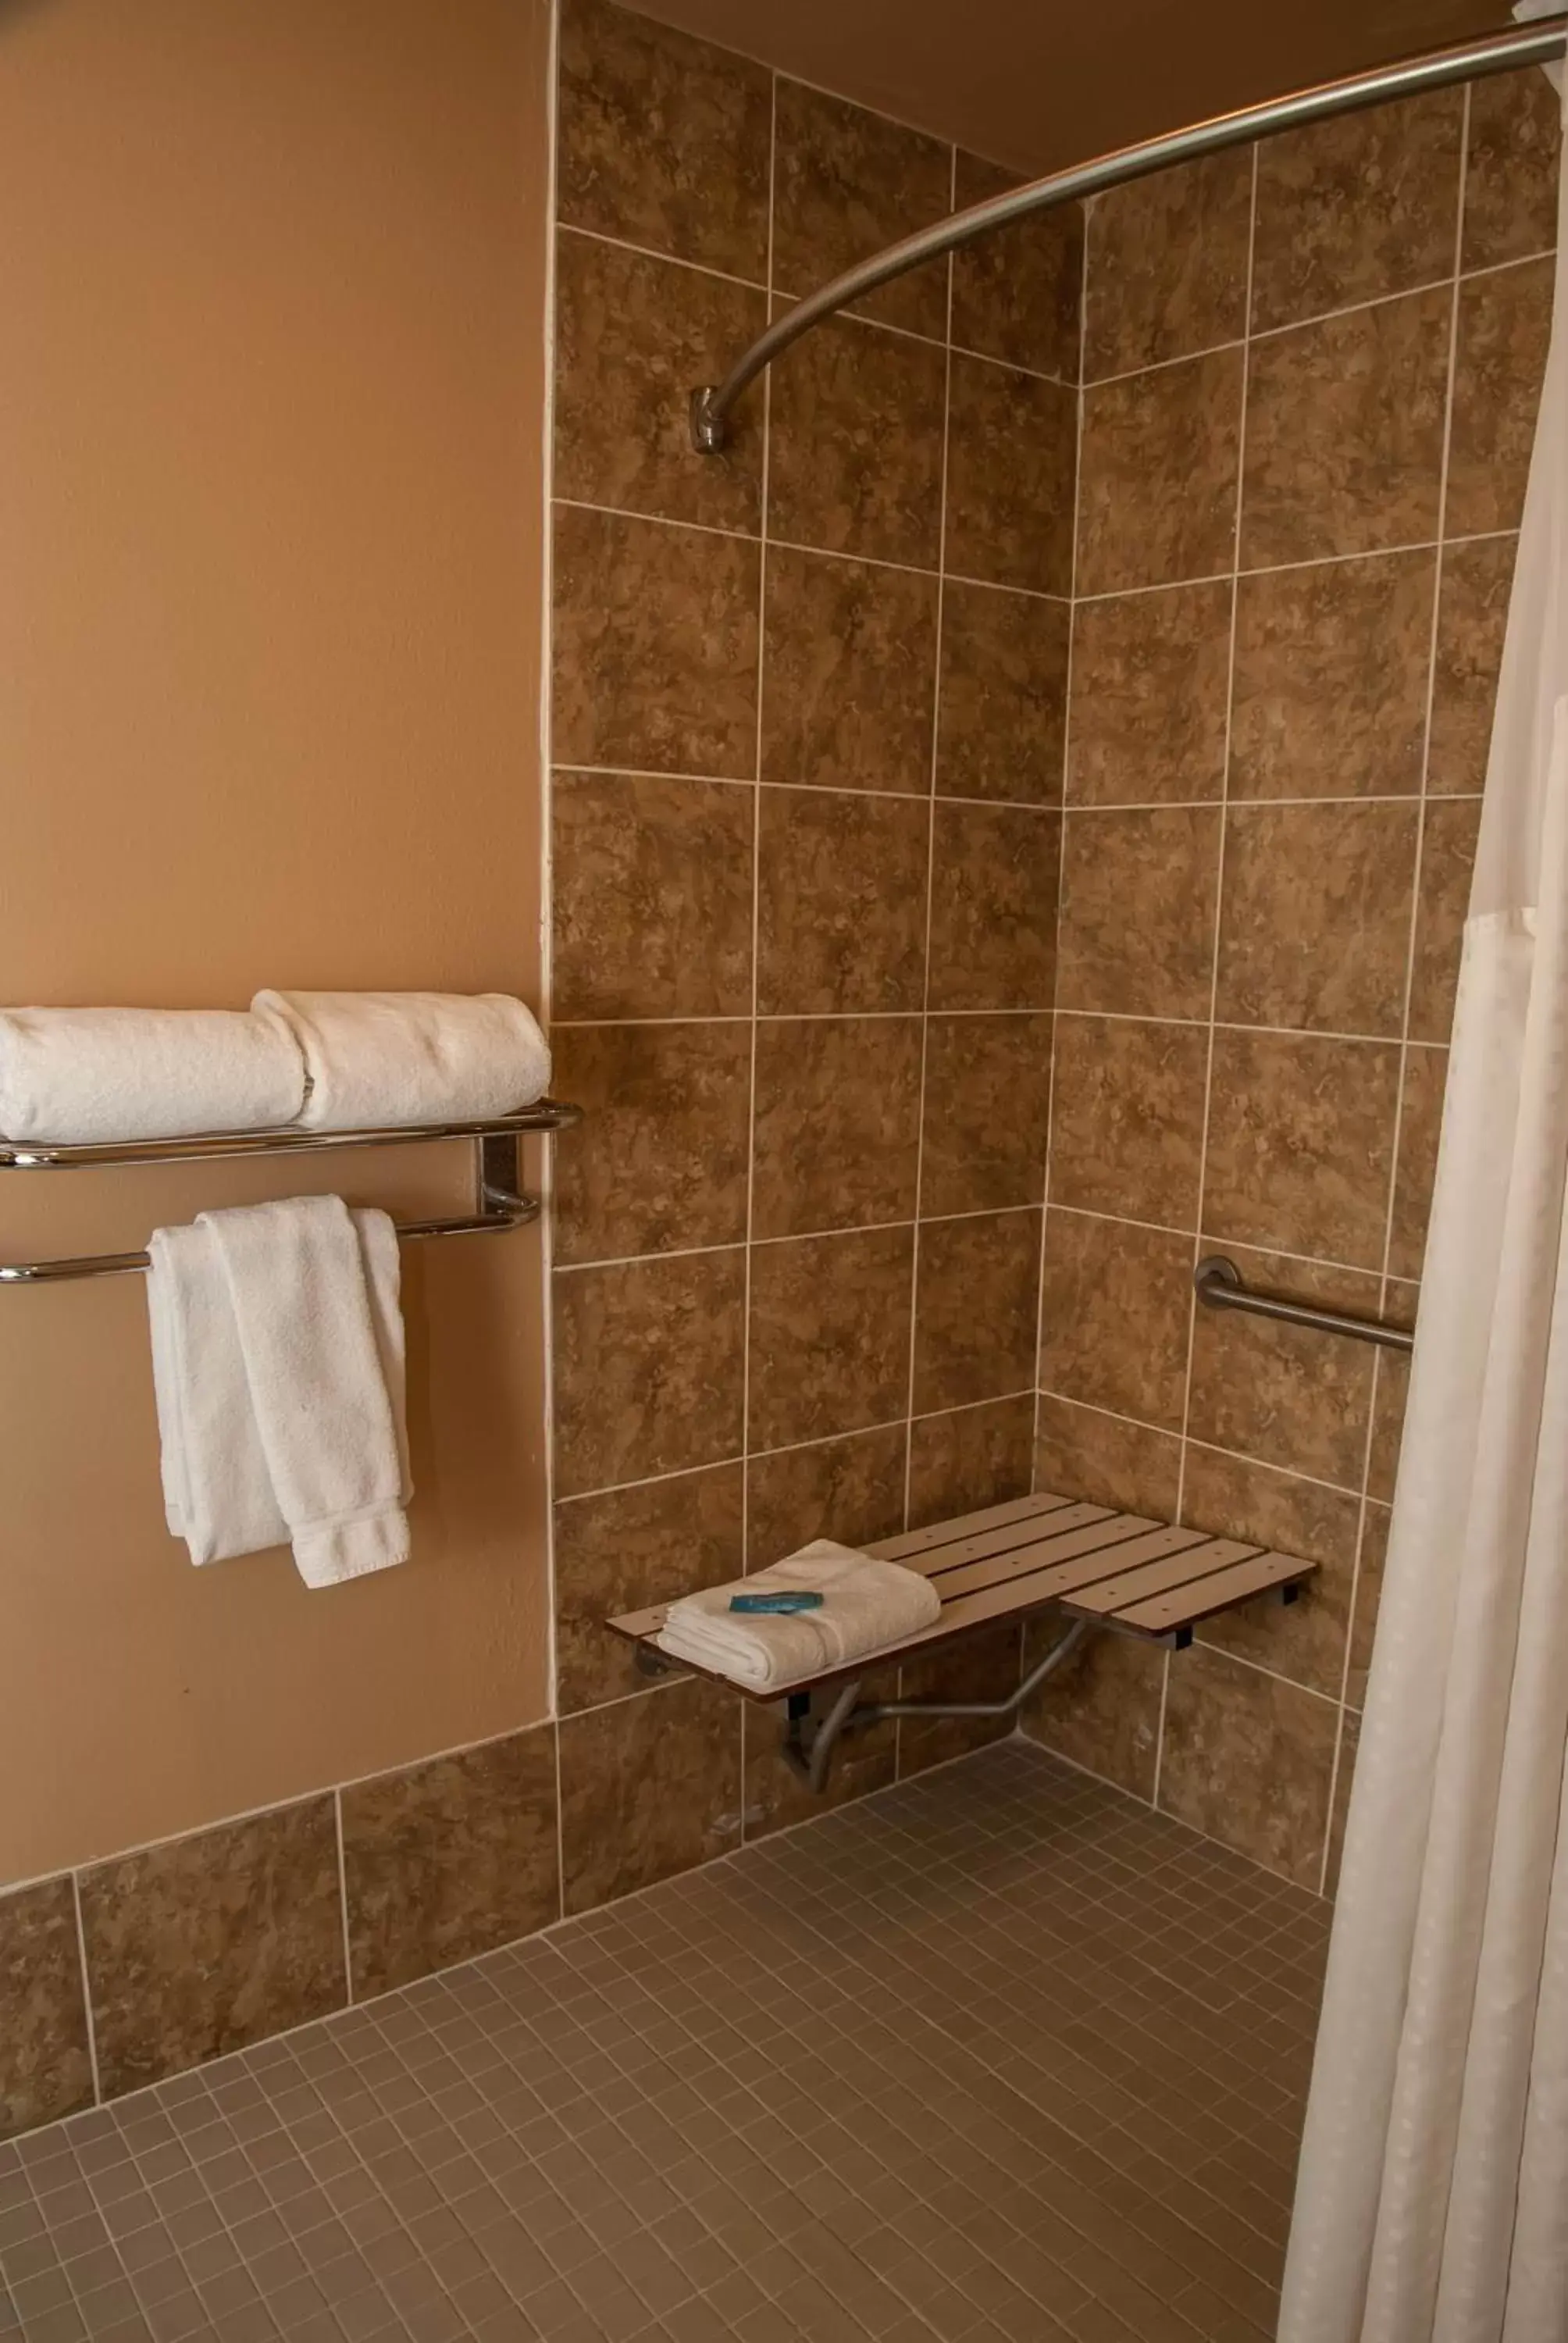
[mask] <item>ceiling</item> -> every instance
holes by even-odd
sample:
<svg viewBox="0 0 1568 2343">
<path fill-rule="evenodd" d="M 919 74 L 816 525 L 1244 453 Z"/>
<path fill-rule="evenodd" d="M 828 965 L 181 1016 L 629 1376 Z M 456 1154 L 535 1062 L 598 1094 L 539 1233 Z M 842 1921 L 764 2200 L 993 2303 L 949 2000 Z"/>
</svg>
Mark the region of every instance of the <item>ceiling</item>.
<svg viewBox="0 0 1568 2343">
<path fill-rule="evenodd" d="M 948 138 L 1025 173 L 1039 174 L 1234 107 L 1512 24 L 1508 0 L 632 0 L 644 12 Z"/>
</svg>

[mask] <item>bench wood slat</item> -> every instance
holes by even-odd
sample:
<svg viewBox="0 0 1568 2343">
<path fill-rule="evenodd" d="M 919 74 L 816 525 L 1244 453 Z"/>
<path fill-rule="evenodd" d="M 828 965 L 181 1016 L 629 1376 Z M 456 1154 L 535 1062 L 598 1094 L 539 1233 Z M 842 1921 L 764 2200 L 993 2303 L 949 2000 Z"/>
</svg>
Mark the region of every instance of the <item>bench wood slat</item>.
<svg viewBox="0 0 1568 2343">
<path fill-rule="evenodd" d="M 1272 1551 L 1246 1560 L 1181 1589 L 1151 1598 L 1119 1615 L 1118 1624 L 1156 1634 L 1201 1621 L 1261 1593 L 1303 1581 L 1314 1573 L 1316 1564 Z"/>
<path fill-rule="evenodd" d="M 1164 1560 L 1104 1578 L 1077 1597 L 1077 1607 L 1103 1614 L 1127 1612 L 1148 1597 L 1173 1592 L 1235 1564 L 1256 1557 L 1263 1551 L 1253 1544 L 1205 1537 Z"/>
<path fill-rule="evenodd" d="M 1011 1501 L 889 1539 L 868 1550 L 881 1557 L 912 1563 L 914 1557 L 978 1533 L 1039 1517 L 1078 1502 L 1048 1492 Z"/>
<path fill-rule="evenodd" d="M 948 1569 L 932 1579 L 943 1603 L 990 1585 L 1010 1583 L 1040 1571 L 1090 1561 L 1090 1577 L 1098 1577 L 1126 1564 L 1125 1549 L 1143 1534 L 1172 1534 L 1151 1522 L 1130 1516 L 1110 1515 L 1056 1538 L 1040 1541 Z"/>
<path fill-rule="evenodd" d="M 1114 1523 L 1119 1518 L 1111 1509 L 1084 1503 L 1062 1507 L 1045 1518 L 1026 1518 L 965 1537 L 919 1554 L 891 1555 L 881 1544 L 865 1549 L 876 1558 L 901 1561 L 903 1566 L 919 1572 L 946 1587 L 951 1573 L 974 1561 L 1020 1551 L 1033 1551 L 1038 1545 L 1066 1537 L 1077 1530 Z"/>
</svg>

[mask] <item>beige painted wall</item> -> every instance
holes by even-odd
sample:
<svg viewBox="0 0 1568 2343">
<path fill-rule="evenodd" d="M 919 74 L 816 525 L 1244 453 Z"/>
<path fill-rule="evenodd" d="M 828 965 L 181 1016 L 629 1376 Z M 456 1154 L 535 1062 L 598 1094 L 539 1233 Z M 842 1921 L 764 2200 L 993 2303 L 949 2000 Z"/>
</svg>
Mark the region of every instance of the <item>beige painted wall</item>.
<svg viewBox="0 0 1568 2343">
<path fill-rule="evenodd" d="M 540 628 L 548 7 L 536 0 L 0 0 L 0 1001 L 240 1004 L 256 984 L 538 989 Z M 283 1553 L 194 1571 L 162 1523 L 141 1282 L 130 1279 L 0 1297 L 0 1878 L 21 1878 L 524 1723 L 547 1708 L 539 1251 L 536 1233 L 406 1252 L 417 1499 L 413 1564 L 383 1578 L 310 1595 Z M 437 1209 L 464 1192 L 465 1151 L 354 1153 L 316 1182 L 266 1165 L 8 1179 L 0 1198 L 0 1250 L 19 1254 L 131 1243 L 205 1205 L 340 1183 L 354 1200 Z"/>
</svg>

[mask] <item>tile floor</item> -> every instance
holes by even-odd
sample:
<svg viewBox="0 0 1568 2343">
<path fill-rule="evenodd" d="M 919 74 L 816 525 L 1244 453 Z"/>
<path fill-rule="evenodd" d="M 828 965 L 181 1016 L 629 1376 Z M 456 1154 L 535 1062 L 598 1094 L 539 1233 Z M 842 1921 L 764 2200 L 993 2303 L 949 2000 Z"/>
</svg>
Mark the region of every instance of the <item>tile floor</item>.
<svg viewBox="0 0 1568 2343">
<path fill-rule="evenodd" d="M 930 2342 L 1234 2342 L 1270 2336 L 1329 1913 L 1310 1896 L 1014 1738 L 583 1919 L 0 2149 L 0 2332 L 37 2343 L 367 2341 L 602 2343 Z"/>
</svg>

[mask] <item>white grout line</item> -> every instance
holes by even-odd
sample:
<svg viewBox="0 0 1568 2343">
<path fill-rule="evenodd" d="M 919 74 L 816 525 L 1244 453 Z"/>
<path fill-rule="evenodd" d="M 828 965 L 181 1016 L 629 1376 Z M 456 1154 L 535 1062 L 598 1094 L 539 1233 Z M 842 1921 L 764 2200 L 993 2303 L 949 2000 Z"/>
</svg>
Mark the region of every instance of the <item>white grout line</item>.
<svg viewBox="0 0 1568 2343">
<path fill-rule="evenodd" d="M 79 1869 L 70 1872 L 79 1967 L 94 2105 L 104 2105 L 96 2038 L 96 2024 L 85 1944 L 85 1925 L 82 1908 Z"/>
<path fill-rule="evenodd" d="M 339 1896 L 341 1939 L 345 1968 L 345 2006 L 352 2006 L 355 1999 L 352 1952 L 350 1941 L 341 1786 L 335 1786 L 332 1793 L 337 1880 Z M 550 1678 L 552 1706 L 554 1694 L 553 1643 L 552 1636 Z M 554 1604 L 551 1597 L 552 1626 Z"/>
<path fill-rule="evenodd" d="M 1422 785 L 1405 957 L 1405 976 L 1401 1017 L 1401 1057 L 1384 1207 L 1384 1232 L 1380 1277 L 1386 1292 L 1392 1250 L 1405 1091 L 1412 1045 L 1410 1039 L 1410 1018 L 1422 905 L 1422 889 L 1442 600 L 1443 560 L 1440 553 L 1432 581 L 1422 763 Z M 1340 1720 L 1331 1772 L 1327 1824 L 1319 1877 L 1319 1893 L 1326 1893 L 1332 1839 L 1332 1825 L 1344 1737 L 1344 1722 L 1366 1528 L 1371 1461 L 1384 1363 L 1380 1352 L 1368 1400 L 1355 1551 L 1350 1587 L 1340 1685 Z M 1453 268 L 1450 277 L 1451 308 L 1439 489 L 1438 539 L 1445 538 L 1459 332 L 1461 277 L 1473 85 L 1464 85 L 1459 177 L 1454 220 Z"/>
<path fill-rule="evenodd" d="M 950 253 L 945 260 L 946 347 L 944 370 L 941 454 L 939 478 L 939 513 L 935 655 L 928 766 L 930 803 L 926 843 L 927 868 L 923 926 L 920 1066 L 916 1107 L 915 1223 L 911 1252 L 905 1416 L 911 1427 L 914 1419 L 920 1262 L 920 1222 L 923 1197 L 925 1131 L 929 1065 L 932 926 L 935 882 L 936 821 L 943 634 L 949 467 L 951 428 L 953 265 Z M 901 1520 L 909 1529 L 912 1490 L 913 1439 L 906 1435 Z M 956 206 L 957 148 L 950 154 L 950 208 Z M 895 1778 L 898 1773 L 901 1720 L 895 1721 Z"/>
<path fill-rule="evenodd" d="M 545 314 L 545 414 L 541 456 L 542 568 L 539 735 L 541 785 L 540 866 L 541 1021 L 548 1037 L 551 1034 L 554 984 L 554 790 L 553 740 L 554 598 L 552 506 L 554 474 L 556 348 L 558 270 L 556 228 L 558 225 L 559 0 L 550 0 L 547 34 L 546 95 L 548 147 Z M 555 1354 L 554 1284 L 557 1187 L 555 1150 L 546 1147 L 542 1152 L 540 1246 L 544 1509 L 545 1516 L 547 1706 L 552 1715 L 558 1705 L 558 1589 L 554 1510 L 555 1473 Z M 344 1892 L 346 1962 L 347 1957 L 346 1877 Z M 338 1813 L 340 1867 L 342 1860 L 340 1802 Z M 559 1835 L 558 1783 L 556 1829 Z"/>
<path fill-rule="evenodd" d="M 771 449 L 771 369 L 762 385 L 762 466 L 759 514 L 762 538 L 758 585 L 758 656 L 754 772 L 758 786 L 754 793 L 752 827 L 751 951 L 745 1249 L 743 1295 L 741 1425 L 741 1574 L 751 1570 L 750 1525 L 752 1292 L 755 1223 L 757 1088 L 759 988 L 761 860 L 760 811 L 765 671 L 769 498 Z M 767 279 L 770 311 L 774 274 L 779 74 L 770 75 Z M 742 1788 L 739 1803 L 741 1845 L 745 1843 L 744 1728 L 742 1725 Z"/>
<path fill-rule="evenodd" d="M 1249 224 L 1243 314 L 1248 325 L 1241 342 L 1241 385 L 1236 454 L 1236 483 L 1232 528 L 1232 576 L 1222 758 L 1222 789 L 1228 804 L 1232 742 L 1251 359 L 1251 337 L 1258 203 L 1259 156 L 1256 144 L 1251 150 Z M 1199 1160 L 1199 1187 L 1192 1263 L 1195 1269 L 1204 1224 L 1224 910 L 1224 877 L 1227 819 L 1221 818 L 1219 830 L 1206 1056 Z M 1181 1443 L 1178 1461 L 1177 1522 L 1183 1521 L 1191 1413 L 1192 1379 L 1199 1303 L 1195 1288 L 1190 1292 L 1182 1399 Z M 1167 1652 L 1151 1804 L 1159 1806 L 1171 1657 Z"/>
<path fill-rule="evenodd" d="M 1064 819 L 1060 835 L 1052 961 L 1052 1018 L 1049 1039 L 1051 1055 L 1047 1107 L 1047 1122 L 1040 1201 L 1040 1242 L 1035 1300 L 1035 1405 L 1030 1464 L 1030 1488 L 1037 1491 L 1040 1399 L 1043 1373 L 1045 1268 L 1051 1200 L 1051 1180 L 1057 1095 L 1061 907 L 1064 885 L 1067 826 Z M 1070 771 L 1073 663 L 1077 639 L 1078 556 L 1081 515 L 1082 462 L 1085 405 L 1083 381 L 1087 362 L 1091 238 L 1088 211 L 1082 218 L 1078 332 L 1078 383 L 1075 424 L 1073 515 L 1070 586 L 1071 612 L 1063 688 L 1061 789 L 1065 808 Z"/>
</svg>

